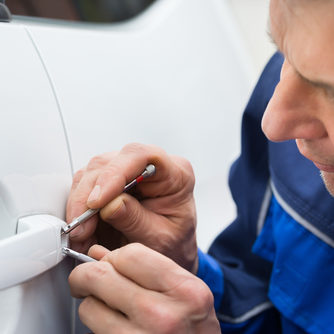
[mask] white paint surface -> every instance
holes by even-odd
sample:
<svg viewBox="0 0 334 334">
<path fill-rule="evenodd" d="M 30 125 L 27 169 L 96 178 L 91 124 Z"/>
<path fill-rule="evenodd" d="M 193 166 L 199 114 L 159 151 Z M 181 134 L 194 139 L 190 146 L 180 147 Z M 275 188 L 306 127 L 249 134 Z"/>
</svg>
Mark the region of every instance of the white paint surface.
<svg viewBox="0 0 334 334">
<path fill-rule="evenodd" d="M 39 251 L 42 258 L 45 247 L 45 234 L 41 235 L 40 243 L 38 236 L 31 240 L 34 244 L 24 243 L 25 238 L 15 235 L 19 217 L 45 213 L 64 219 L 66 198 L 71 178 L 69 158 L 64 133 L 55 100 L 50 85 L 39 58 L 25 30 L 15 23 L 0 23 L 1 60 L 0 75 L 1 106 L 0 111 L 1 120 L 0 145 L 1 158 L 0 171 L 0 246 L 3 260 L 13 258 L 12 262 L 1 262 L 1 277 L 8 280 L 2 287 L 17 283 L 23 272 L 33 279 L 8 289 L 0 290 L 0 333 L 11 334 L 65 333 L 64 328 L 70 328 L 71 299 L 66 282 L 70 267 L 63 262 L 50 271 L 34 277 L 42 272 L 26 266 L 26 261 L 22 264 L 21 271 L 14 268 L 15 261 L 21 254 L 22 258 L 29 257 L 29 249 L 38 253 L 30 253 L 31 258 L 37 258 Z M 19 245 L 10 242 L 21 240 Z M 58 236 L 54 235 L 55 240 L 48 240 L 56 242 Z"/>
<path fill-rule="evenodd" d="M 206 249 L 213 236 L 229 222 L 234 215 L 234 208 L 227 187 L 227 174 L 231 161 L 237 156 L 239 149 L 240 117 L 249 95 L 253 76 L 253 68 L 226 1 L 217 0 L 160 0 L 143 15 L 129 23 L 116 26 L 68 26 L 27 23 L 27 28 L 38 48 L 53 81 L 60 103 L 69 139 L 75 170 L 84 167 L 92 156 L 107 151 L 118 150 L 130 141 L 159 145 L 169 153 L 183 156 L 189 159 L 194 168 L 197 179 L 195 195 L 197 200 L 198 218 L 198 238 L 200 246 Z"/>
</svg>

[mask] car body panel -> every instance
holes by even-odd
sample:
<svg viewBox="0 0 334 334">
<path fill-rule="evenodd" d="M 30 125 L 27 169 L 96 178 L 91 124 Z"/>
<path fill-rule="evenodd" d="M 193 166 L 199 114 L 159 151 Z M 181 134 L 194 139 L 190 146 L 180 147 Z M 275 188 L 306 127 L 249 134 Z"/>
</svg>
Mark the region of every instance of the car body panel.
<svg viewBox="0 0 334 334">
<path fill-rule="evenodd" d="M 47 25 L 35 21 L 25 22 L 26 26 L 38 48 L 53 81 L 59 99 L 70 144 L 74 168 L 78 170 L 87 164 L 90 158 L 96 154 L 119 149 L 128 142 L 139 142 L 161 146 L 169 153 L 184 156 L 192 162 L 197 178 L 195 193 L 197 200 L 199 244 L 206 249 L 213 237 L 234 215 L 234 206 L 226 186 L 229 165 L 239 152 L 239 127 L 242 111 L 251 88 L 253 69 L 250 56 L 246 51 L 227 2 L 220 0 L 159 0 L 139 17 L 125 23 L 114 25 L 56 23 Z"/>
<path fill-rule="evenodd" d="M 24 27 L 14 23 L 0 23 L 1 65 L 0 75 L 1 105 L 1 132 L 0 151 L 2 155 L 0 167 L 0 248 L 16 234 L 19 218 L 41 214 L 48 214 L 64 221 L 66 199 L 71 181 L 71 164 L 64 131 L 56 101 L 43 65 Z M 71 318 L 72 302 L 66 280 L 73 263 L 69 261 L 63 261 L 60 265 L 21 284 L 0 291 L 0 333 L 66 333 L 71 326 Z M 1 269 L 8 279 L 12 276 L 14 282 L 18 274 L 8 263 L 13 262 L 15 250 L 21 249 L 23 260 L 28 256 L 21 239 L 17 246 L 8 248 L 2 254 Z M 34 242 L 39 238 L 36 234 Z"/>
</svg>

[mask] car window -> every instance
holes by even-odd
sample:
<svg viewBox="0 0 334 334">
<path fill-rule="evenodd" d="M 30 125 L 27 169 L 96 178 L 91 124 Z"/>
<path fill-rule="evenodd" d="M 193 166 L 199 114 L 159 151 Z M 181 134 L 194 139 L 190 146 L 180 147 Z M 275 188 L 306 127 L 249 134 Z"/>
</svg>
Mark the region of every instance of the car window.
<svg viewBox="0 0 334 334">
<path fill-rule="evenodd" d="M 98 22 L 103 23 L 124 21 L 134 17 L 143 11 L 154 2 L 158 0 L 7 0 L 6 4 L 13 15 L 18 15 L 67 20 L 85 22 Z"/>
</svg>

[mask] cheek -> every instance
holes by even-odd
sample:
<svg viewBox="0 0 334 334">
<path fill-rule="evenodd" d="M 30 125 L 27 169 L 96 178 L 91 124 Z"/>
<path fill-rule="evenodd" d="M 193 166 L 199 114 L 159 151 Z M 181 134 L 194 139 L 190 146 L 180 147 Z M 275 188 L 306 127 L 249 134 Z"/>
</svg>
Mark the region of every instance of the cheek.
<svg viewBox="0 0 334 334">
<path fill-rule="evenodd" d="M 333 107 L 328 111 L 326 116 L 324 118 L 323 122 L 324 122 L 326 126 L 326 130 L 329 140 L 334 148 L 334 101 L 333 103 Z"/>
<path fill-rule="evenodd" d="M 311 140 L 297 139 L 296 142 L 298 149 L 302 155 L 311 160 L 318 163 L 327 165 L 334 166 L 334 147 L 332 143 L 327 136 L 326 138 L 323 138 L 315 140 Z"/>
<path fill-rule="evenodd" d="M 299 151 L 302 155 L 307 156 L 306 152 L 310 150 L 308 149 L 307 151 L 307 145 L 305 145 L 306 141 L 301 139 L 296 139 L 296 144 Z"/>
<path fill-rule="evenodd" d="M 327 189 L 330 194 L 334 197 L 334 173 L 321 172 L 321 176 Z"/>
</svg>

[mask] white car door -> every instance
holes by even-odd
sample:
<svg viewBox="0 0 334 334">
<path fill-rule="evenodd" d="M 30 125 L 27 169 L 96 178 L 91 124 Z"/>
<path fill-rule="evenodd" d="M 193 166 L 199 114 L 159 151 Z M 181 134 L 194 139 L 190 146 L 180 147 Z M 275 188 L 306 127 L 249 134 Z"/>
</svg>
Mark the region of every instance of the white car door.
<svg viewBox="0 0 334 334">
<path fill-rule="evenodd" d="M 22 22 L 34 41 L 54 82 L 68 135 L 75 170 L 84 166 L 92 156 L 106 151 L 117 150 L 128 142 L 140 142 L 162 146 L 168 153 L 182 155 L 189 159 L 194 167 L 197 178 L 196 190 L 198 217 L 198 236 L 201 247 L 206 248 L 214 236 L 234 215 L 234 209 L 227 186 L 227 175 L 230 164 L 239 152 L 239 133 L 241 114 L 250 93 L 253 76 L 251 57 L 245 48 L 227 0 L 157 0 L 142 14 L 131 20 L 116 24 L 68 23 L 49 20 L 26 20 Z"/>
<path fill-rule="evenodd" d="M 67 276 L 73 264 L 70 260 L 62 261 L 61 249 L 60 227 L 64 222 L 66 201 L 72 174 L 68 147 L 58 104 L 49 78 L 39 55 L 26 29 L 13 21 L 9 23 L 0 23 L 1 62 L 0 67 L 0 114 L 1 118 L 0 143 L 1 160 L 0 167 L 0 333 L 9 334 L 70 333 L 72 316 L 71 312 L 72 304 L 67 282 Z M 61 241 L 66 245 L 66 237 Z"/>
</svg>

